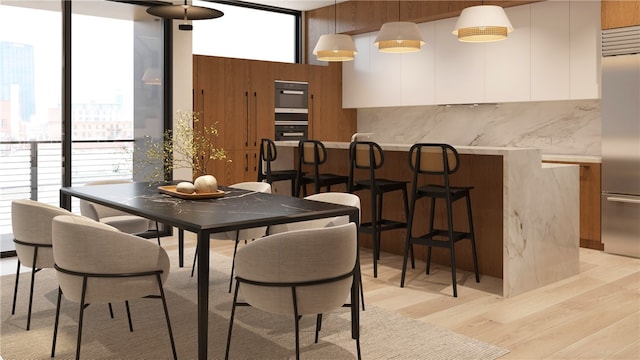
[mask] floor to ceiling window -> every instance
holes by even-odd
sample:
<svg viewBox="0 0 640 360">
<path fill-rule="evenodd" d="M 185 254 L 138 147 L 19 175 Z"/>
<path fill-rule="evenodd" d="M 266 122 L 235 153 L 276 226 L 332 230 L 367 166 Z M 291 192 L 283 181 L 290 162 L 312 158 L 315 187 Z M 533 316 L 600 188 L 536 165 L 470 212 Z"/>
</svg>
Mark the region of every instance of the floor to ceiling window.
<svg viewBox="0 0 640 360">
<path fill-rule="evenodd" d="M 71 163 L 72 185 L 81 185 L 88 181 L 109 178 L 131 179 L 145 176 L 132 171 L 136 145 L 149 137 L 160 140 L 165 129 L 163 93 L 163 21 L 145 13 L 146 7 L 110 1 L 75 1 L 71 3 L 71 99 L 70 132 L 62 137 L 64 117 L 62 92 L 63 70 L 62 1 L 7 1 L 0 3 L 0 158 L 0 252 L 13 250 L 11 230 L 11 199 L 29 198 L 56 205 L 60 204 L 59 189 L 63 182 L 62 158 Z M 71 142 L 71 153 L 65 155 L 62 140 Z M 77 203 L 73 203 L 72 210 L 78 212 Z"/>
<path fill-rule="evenodd" d="M 207 55 L 292 63 L 296 62 L 298 49 L 296 45 L 299 31 L 297 26 L 300 15 L 294 11 L 288 12 L 270 11 L 247 7 L 229 5 L 195 0 L 194 5 L 204 6 L 214 8 L 223 12 L 225 16 L 210 20 L 199 20 L 193 22 L 193 54 Z"/>
</svg>

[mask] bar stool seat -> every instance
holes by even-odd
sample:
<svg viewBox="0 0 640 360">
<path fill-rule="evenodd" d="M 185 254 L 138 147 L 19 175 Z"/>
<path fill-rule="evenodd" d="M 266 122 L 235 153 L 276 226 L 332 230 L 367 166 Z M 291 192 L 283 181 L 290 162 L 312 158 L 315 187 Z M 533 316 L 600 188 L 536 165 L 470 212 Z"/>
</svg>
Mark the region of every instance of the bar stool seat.
<svg viewBox="0 0 640 360">
<path fill-rule="evenodd" d="M 373 263 L 374 277 L 377 277 L 377 261 L 380 257 L 380 245 L 381 233 L 385 231 L 397 229 L 403 229 L 407 227 L 406 218 L 407 220 L 409 215 L 407 189 L 407 181 L 390 180 L 376 177 L 375 171 L 383 166 L 384 162 L 384 154 L 382 149 L 377 143 L 368 141 L 355 141 L 350 144 L 349 155 L 350 160 L 349 181 L 349 187 L 348 191 L 351 193 L 361 190 L 369 190 L 371 198 L 371 221 L 361 223 L 360 230 L 363 232 L 372 234 L 373 246 Z M 394 220 L 383 217 L 383 194 L 401 190 L 404 207 L 404 214 L 405 220 Z M 355 180 L 355 169 L 367 170 L 369 177 L 361 180 Z"/>
<path fill-rule="evenodd" d="M 286 181 L 291 181 L 291 190 L 290 194 L 294 195 L 296 191 L 295 188 L 298 173 L 296 169 L 275 170 L 271 170 L 272 163 L 277 157 L 277 149 L 275 145 L 275 142 L 267 138 L 262 138 L 260 145 L 260 159 L 258 167 L 258 175 L 257 182 L 266 182 L 273 186 L 273 182 Z"/>
<path fill-rule="evenodd" d="M 401 288 L 404 286 L 408 254 L 414 244 L 427 245 L 426 274 L 430 271 L 431 250 L 433 246 L 448 248 L 450 253 L 451 268 L 453 291 L 453 296 L 457 297 L 456 263 L 455 254 L 455 243 L 466 239 L 470 240 L 476 281 L 479 282 L 478 264 L 476 251 L 470 195 L 470 191 L 474 188 L 469 186 L 450 186 L 450 175 L 456 172 L 459 167 L 459 156 L 455 148 L 447 144 L 437 144 L 419 143 L 413 145 L 409 152 L 409 164 L 413 174 L 410 206 L 401 280 Z M 416 204 L 417 200 L 424 197 L 431 198 L 428 232 L 424 234 L 416 236 L 412 234 Z M 468 223 L 467 231 L 455 230 L 454 228 L 452 207 L 454 202 L 465 198 Z M 434 223 L 436 208 L 436 199 L 444 200 L 446 211 L 446 226 L 442 228 L 435 228 Z M 441 176 L 443 184 L 429 184 L 418 187 L 418 175 L 430 175 Z M 412 268 L 416 267 L 412 256 Z"/>
<path fill-rule="evenodd" d="M 298 156 L 297 179 L 296 192 L 295 196 L 299 197 L 301 188 L 303 192 L 303 196 L 307 196 L 307 184 L 314 184 L 315 193 L 320 193 L 322 188 L 326 188 L 326 191 L 331 191 L 331 186 L 344 184 L 346 189 L 348 186 L 349 176 L 328 173 L 321 173 L 319 166 L 325 163 L 327 159 L 327 152 L 323 142 L 316 140 L 301 140 L 298 145 Z M 305 165 L 312 167 L 312 171 L 308 174 L 302 170 Z"/>
</svg>

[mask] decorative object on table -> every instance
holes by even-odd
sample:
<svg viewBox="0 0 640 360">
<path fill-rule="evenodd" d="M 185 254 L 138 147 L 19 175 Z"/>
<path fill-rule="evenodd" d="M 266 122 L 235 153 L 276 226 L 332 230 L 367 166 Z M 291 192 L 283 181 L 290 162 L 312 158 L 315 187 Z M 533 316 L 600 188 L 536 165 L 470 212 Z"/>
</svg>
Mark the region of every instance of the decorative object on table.
<svg viewBox="0 0 640 360">
<path fill-rule="evenodd" d="M 215 140 L 219 134 L 215 123 L 211 126 L 197 126 L 200 120 L 197 112 L 187 111 L 178 111 L 173 130 L 166 130 L 162 140 L 146 136 L 141 143 L 136 146 L 136 151 L 142 154 L 134 163 L 134 171 L 151 183 L 163 183 L 167 181 L 170 173 L 177 169 L 191 169 L 193 174 L 212 174 L 208 169 L 210 160 L 222 160 L 230 162 L 224 149 L 216 146 Z"/>
</svg>

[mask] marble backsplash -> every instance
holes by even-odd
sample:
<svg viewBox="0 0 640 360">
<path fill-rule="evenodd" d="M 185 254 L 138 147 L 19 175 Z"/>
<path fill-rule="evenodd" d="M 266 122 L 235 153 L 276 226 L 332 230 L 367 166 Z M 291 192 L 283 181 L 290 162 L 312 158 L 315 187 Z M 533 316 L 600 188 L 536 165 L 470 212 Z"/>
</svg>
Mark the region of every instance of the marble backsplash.
<svg viewBox="0 0 640 360">
<path fill-rule="evenodd" d="M 372 133 L 367 138 L 380 143 L 395 143 L 412 144 L 418 142 L 444 142 L 454 145 L 531 147 L 540 148 L 543 154 L 556 154 L 601 156 L 601 121 L 600 100 L 589 100 L 557 101 L 467 105 L 397 107 L 389 108 L 368 108 L 358 109 L 357 129 L 359 133 Z"/>
</svg>

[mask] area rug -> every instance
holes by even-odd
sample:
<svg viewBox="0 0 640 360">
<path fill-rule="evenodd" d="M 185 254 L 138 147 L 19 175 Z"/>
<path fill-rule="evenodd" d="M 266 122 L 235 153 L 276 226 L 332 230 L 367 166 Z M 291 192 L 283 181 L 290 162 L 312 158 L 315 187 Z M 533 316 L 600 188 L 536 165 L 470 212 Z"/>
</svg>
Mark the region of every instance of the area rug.
<svg viewBox="0 0 640 360">
<path fill-rule="evenodd" d="M 495 359 L 507 354 L 508 350 L 372 306 L 367 306 L 366 310 L 361 312 L 361 347 L 363 359 Z M 136 299 L 130 301 L 134 332 L 129 332 L 124 304 L 114 304 L 114 318 L 110 319 L 107 305 L 91 305 L 86 309 L 81 354 L 81 359 L 170 359 L 171 355 L 168 335 L 160 301 L 152 299 Z M 28 273 L 22 275 L 15 316 L 10 314 L 15 275 L 0 276 L 1 296 L 0 354 L 4 360 L 50 359 L 57 290 L 54 270 L 47 269 L 37 273 L 31 327 L 31 331 L 26 331 L 26 317 L 30 277 Z M 271 315 L 250 307 L 240 307 L 236 311 L 230 354 L 230 359 L 295 359 L 294 323 L 292 318 Z M 197 335 L 196 278 L 190 278 L 190 269 L 174 266 L 165 287 L 178 356 L 181 359 L 197 359 Z M 345 308 L 325 315 L 319 342 L 314 344 L 315 316 L 301 318 L 301 359 L 356 359 L 356 342 L 351 339 L 349 310 Z M 213 253 L 211 257 L 209 323 L 209 359 L 224 359 L 232 296 L 227 292 L 231 258 Z M 78 311 L 78 304 L 63 300 L 55 359 L 70 359 L 75 357 Z M 173 264 L 177 264 L 176 254 L 170 254 Z"/>
</svg>

